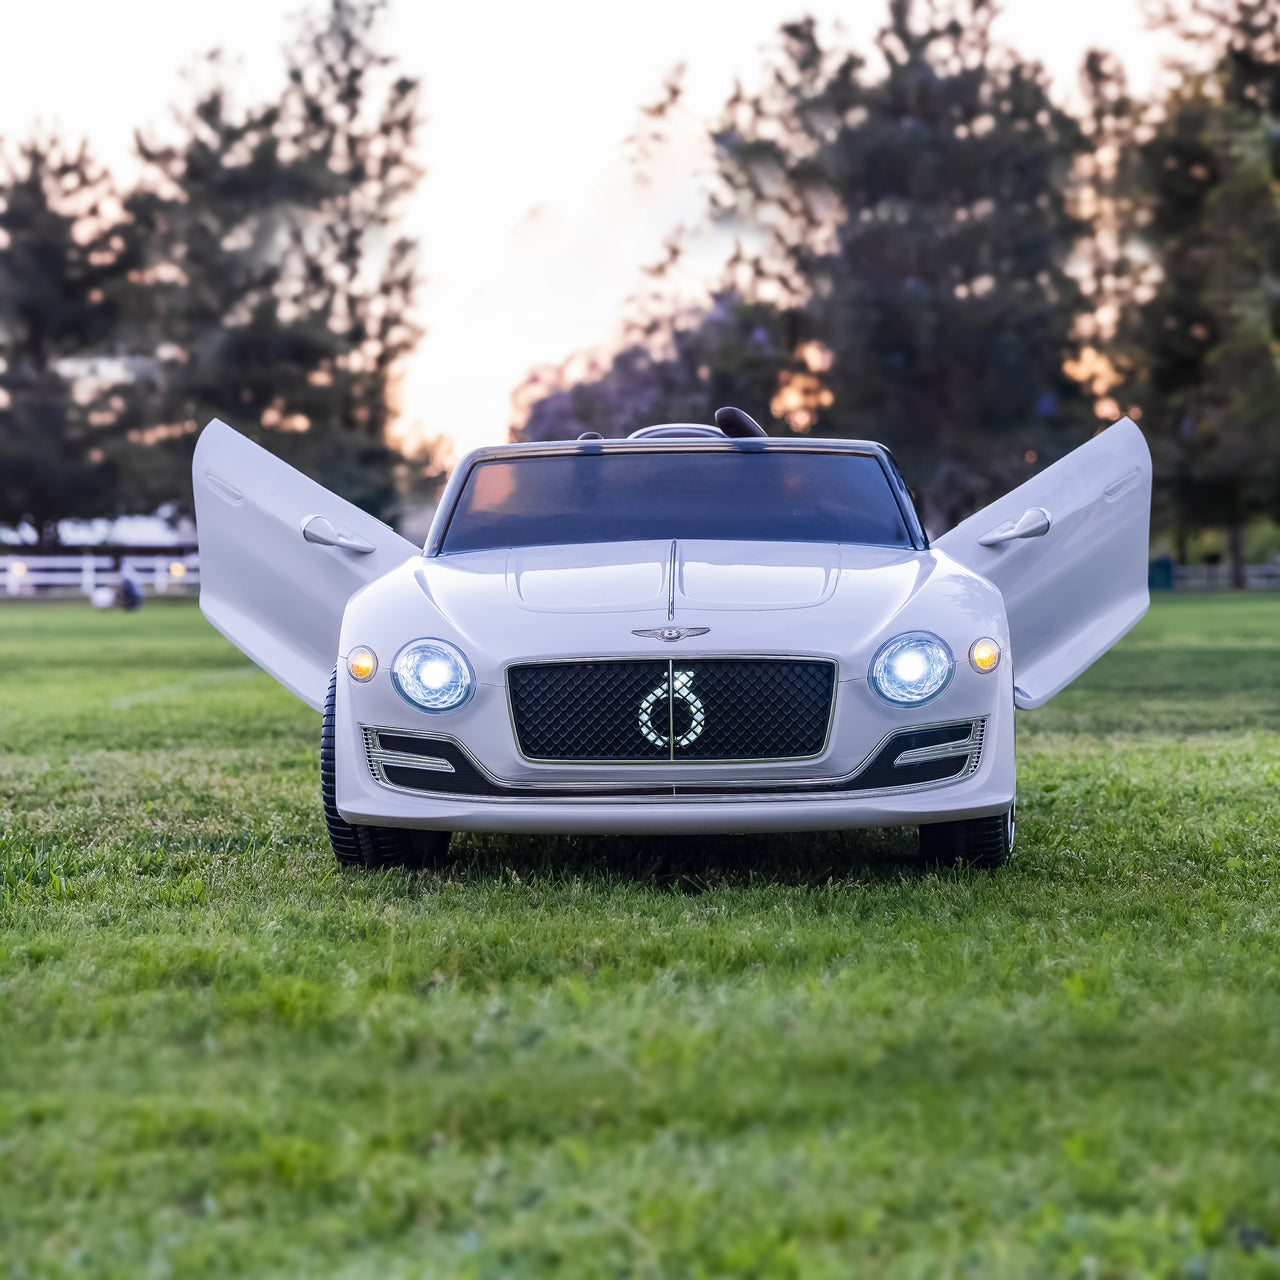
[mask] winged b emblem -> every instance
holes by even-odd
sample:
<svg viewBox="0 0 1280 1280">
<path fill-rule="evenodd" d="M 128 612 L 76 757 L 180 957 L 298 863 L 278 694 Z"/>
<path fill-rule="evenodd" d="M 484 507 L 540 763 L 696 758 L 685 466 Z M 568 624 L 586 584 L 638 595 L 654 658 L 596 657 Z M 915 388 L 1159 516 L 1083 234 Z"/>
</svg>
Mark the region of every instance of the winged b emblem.
<svg viewBox="0 0 1280 1280">
<path fill-rule="evenodd" d="M 651 638 L 671 643 L 687 638 L 704 635 L 711 629 L 707 627 L 679 627 L 669 626 L 665 627 L 643 630 L 633 630 L 632 635 L 644 638 Z"/>
</svg>

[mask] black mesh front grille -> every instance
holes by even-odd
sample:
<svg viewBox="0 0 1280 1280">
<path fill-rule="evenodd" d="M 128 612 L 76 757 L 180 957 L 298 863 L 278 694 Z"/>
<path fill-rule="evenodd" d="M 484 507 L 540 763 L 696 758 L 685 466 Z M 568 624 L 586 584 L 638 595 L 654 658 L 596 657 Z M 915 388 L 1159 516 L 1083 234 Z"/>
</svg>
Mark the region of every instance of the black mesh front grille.
<svg viewBox="0 0 1280 1280">
<path fill-rule="evenodd" d="M 527 757 L 550 760 L 683 760 L 694 761 L 802 758 L 819 754 L 825 743 L 835 685 L 836 665 L 828 661 L 752 659 L 694 659 L 673 661 L 587 662 L 519 665 L 508 669 L 512 713 L 520 748 Z"/>
<path fill-rule="evenodd" d="M 521 751 L 530 758 L 576 760 L 669 760 L 666 738 L 668 716 L 665 693 L 669 671 L 668 661 L 602 662 L 525 664 L 509 668 L 508 679 L 512 712 Z M 640 708 L 656 690 L 660 694 L 649 706 L 649 727 L 662 740 L 653 742 L 640 727 Z"/>
<path fill-rule="evenodd" d="M 673 664 L 675 696 L 673 702 L 676 738 L 675 758 L 695 760 L 732 759 L 780 759 L 818 755 L 825 743 L 833 693 L 835 666 L 828 662 L 727 659 Z M 706 708 L 700 733 L 681 729 L 690 722 L 689 705 L 681 695 L 685 688 Z"/>
</svg>

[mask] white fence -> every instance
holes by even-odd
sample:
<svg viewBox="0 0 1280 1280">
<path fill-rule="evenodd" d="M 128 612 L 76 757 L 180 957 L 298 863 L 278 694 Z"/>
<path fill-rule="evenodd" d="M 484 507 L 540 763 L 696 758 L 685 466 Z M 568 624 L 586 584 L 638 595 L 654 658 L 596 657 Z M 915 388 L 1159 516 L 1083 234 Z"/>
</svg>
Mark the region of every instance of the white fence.
<svg viewBox="0 0 1280 1280">
<path fill-rule="evenodd" d="M 129 571 L 144 593 L 158 595 L 197 594 L 200 582 L 198 553 L 194 549 L 178 547 L 164 553 L 118 554 L 79 553 L 58 555 L 30 552 L 0 554 L 0 597 L 44 595 L 91 595 L 96 587 L 118 585 L 123 571 Z M 1225 591 L 1231 589 L 1231 565 L 1225 564 L 1173 566 L 1173 587 L 1180 591 Z M 1251 590 L 1280 590 L 1280 563 L 1245 565 L 1245 588 Z"/>
<path fill-rule="evenodd" d="M 145 594 L 163 595 L 194 594 L 199 588 L 199 555 L 193 550 L 177 547 L 170 552 L 108 555 L 92 553 L 58 554 L 21 553 L 0 555 L 0 597 L 47 595 L 91 595 L 97 587 L 115 587 L 127 571 Z"/>
<path fill-rule="evenodd" d="M 1175 590 L 1202 591 L 1223 591 L 1232 589 L 1232 571 L 1230 563 L 1177 566 L 1173 568 Z M 1245 588 L 1249 590 L 1266 589 L 1280 589 L 1280 563 L 1248 564 L 1244 566 Z"/>
</svg>

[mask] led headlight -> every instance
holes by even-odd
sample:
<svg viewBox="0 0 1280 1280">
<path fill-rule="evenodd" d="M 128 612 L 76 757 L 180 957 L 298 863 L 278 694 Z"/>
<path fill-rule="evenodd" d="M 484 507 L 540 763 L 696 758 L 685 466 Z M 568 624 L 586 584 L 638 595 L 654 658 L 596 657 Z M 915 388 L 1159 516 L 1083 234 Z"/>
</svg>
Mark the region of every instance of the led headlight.
<svg viewBox="0 0 1280 1280">
<path fill-rule="evenodd" d="M 946 687 L 954 673 L 954 659 L 947 645 L 935 635 L 925 632 L 910 632 L 898 636 L 885 643 L 877 652 L 870 667 L 869 678 L 872 686 L 880 696 L 893 703 L 905 705 L 917 705 L 929 701 Z"/>
<path fill-rule="evenodd" d="M 475 684 L 469 663 L 458 649 L 444 641 L 424 638 L 404 646 L 396 655 L 391 668 L 392 682 L 401 696 L 420 709 L 432 712 L 451 711 L 463 705 L 470 697 Z"/>
</svg>

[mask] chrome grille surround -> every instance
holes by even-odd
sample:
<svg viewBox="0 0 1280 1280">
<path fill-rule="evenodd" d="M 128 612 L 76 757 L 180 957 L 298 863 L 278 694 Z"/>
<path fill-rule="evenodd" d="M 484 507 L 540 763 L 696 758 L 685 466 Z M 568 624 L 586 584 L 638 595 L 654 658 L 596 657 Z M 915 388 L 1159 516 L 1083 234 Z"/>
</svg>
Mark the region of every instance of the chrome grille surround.
<svg viewBox="0 0 1280 1280">
<path fill-rule="evenodd" d="M 835 659 L 768 655 L 690 655 L 686 657 L 597 657 L 514 663 L 505 669 L 509 715 L 519 754 L 534 763 L 637 764 L 768 762 L 817 758 L 827 751 L 840 672 Z"/>
</svg>

